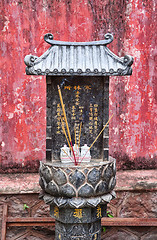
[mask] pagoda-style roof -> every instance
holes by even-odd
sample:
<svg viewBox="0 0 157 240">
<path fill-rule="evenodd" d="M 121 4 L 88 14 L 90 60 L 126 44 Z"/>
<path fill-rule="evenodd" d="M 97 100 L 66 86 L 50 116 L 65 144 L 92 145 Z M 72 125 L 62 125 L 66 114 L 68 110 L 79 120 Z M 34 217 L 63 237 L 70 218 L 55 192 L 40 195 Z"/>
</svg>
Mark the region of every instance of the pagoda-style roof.
<svg viewBox="0 0 157 240">
<path fill-rule="evenodd" d="M 57 41 L 53 40 L 53 35 L 49 33 L 44 36 L 44 40 L 52 46 L 43 54 L 39 57 L 31 55 L 27 55 L 24 60 L 26 65 L 26 73 L 29 75 L 48 75 L 57 76 L 70 75 L 107 76 L 114 75 L 118 76 L 125 75 L 132 75 L 132 70 L 131 66 L 133 62 L 133 58 L 131 56 L 127 55 L 123 57 L 118 57 L 108 49 L 107 45 L 113 41 L 113 36 L 109 33 L 105 35 L 105 39 L 100 41 L 86 42 L 71 42 Z"/>
</svg>

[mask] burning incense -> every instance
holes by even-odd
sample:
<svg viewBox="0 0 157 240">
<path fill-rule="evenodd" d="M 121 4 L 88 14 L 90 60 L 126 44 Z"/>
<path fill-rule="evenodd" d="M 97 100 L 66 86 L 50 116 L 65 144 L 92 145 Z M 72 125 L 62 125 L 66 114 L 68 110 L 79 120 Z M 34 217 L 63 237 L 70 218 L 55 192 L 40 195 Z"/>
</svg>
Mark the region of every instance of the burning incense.
<svg viewBox="0 0 157 240">
<path fill-rule="evenodd" d="M 85 157 L 87 153 L 91 148 L 97 140 L 106 127 L 112 118 L 113 117 L 113 113 L 112 115 L 108 121 L 98 135 L 93 142 L 89 148 L 86 152 L 84 156 L 81 160 L 80 163 L 82 162 Z"/>
<path fill-rule="evenodd" d="M 72 151 L 74 158 L 75 165 L 77 165 L 78 164 L 76 160 L 75 154 L 73 149 L 71 137 L 69 128 L 68 124 L 65 110 L 62 96 L 60 87 L 59 86 L 58 84 L 57 88 L 58 86 L 58 91 L 60 99 L 61 104 L 64 117 L 66 125 L 67 130 L 70 143 Z"/>
</svg>

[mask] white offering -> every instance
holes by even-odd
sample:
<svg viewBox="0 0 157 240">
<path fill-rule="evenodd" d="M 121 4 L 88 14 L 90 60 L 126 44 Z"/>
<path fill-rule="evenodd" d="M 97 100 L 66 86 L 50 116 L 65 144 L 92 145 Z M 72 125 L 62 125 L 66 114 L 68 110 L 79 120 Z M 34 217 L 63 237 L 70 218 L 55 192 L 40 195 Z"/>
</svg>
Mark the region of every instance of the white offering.
<svg viewBox="0 0 157 240">
<path fill-rule="evenodd" d="M 90 148 L 86 145 L 88 144 L 83 144 L 85 145 L 81 147 L 81 156 L 82 162 L 90 162 L 91 158 L 90 152 Z"/>
<path fill-rule="evenodd" d="M 65 143 L 64 147 L 61 148 L 60 154 L 60 158 L 62 163 L 67 163 L 71 162 L 70 156 L 71 158 L 70 152 L 70 148 L 68 147 L 67 146 Z"/>
</svg>

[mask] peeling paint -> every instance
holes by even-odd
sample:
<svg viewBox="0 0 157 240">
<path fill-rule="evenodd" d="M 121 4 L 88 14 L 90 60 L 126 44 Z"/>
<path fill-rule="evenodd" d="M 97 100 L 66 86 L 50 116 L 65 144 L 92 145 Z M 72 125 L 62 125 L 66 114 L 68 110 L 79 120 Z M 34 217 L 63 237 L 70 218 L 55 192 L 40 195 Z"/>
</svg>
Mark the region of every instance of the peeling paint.
<svg viewBox="0 0 157 240">
<path fill-rule="evenodd" d="M 115 39 L 110 46 L 111 50 L 120 56 L 127 54 L 134 56 L 133 75 L 130 77 L 116 77 L 110 78 L 110 113 L 114 113 L 114 117 L 110 125 L 110 154 L 117 158 L 117 165 L 118 169 L 151 169 L 157 167 L 157 90 L 156 67 L 157 53 L 155 36 L 156 30 L 156 15 L 155 11 L 156 5 L 156 0 L 139 1 L 141 0 L 120 1 L 108 0 L 104 1 L 100 0 L 63 1 L 53 0 L 41 0 L 37 1 L 29 0 L 24 0 L 19 3 L 17 0 L 11 1 L 4 0 L 1 4 L 0 28 L 2 32 L 0 39 L 1 48 L 0 51 L 2 57 L 0 62 L 1 76 L 0 82 L 2 97 L 0 101 L 2 112 L 2 119 L 1 123 L 2 132 L 0 137 L 2 141 L 1 146 L 0 171 L 19 172 L 27 172 L 38 171 L 39 161 L 45 159 L 45 140 L 46 136 L 45 129 L 46 124 L 45 120 L 46 90 L 45 77 L 37 76 L 26 76 L 25 71 L 25 66 L 23 62 L 24 56 L 30 53 L 39 56 L 49 47 L 44 41 L 43 37 L 47 32 L 51 32 L 56 40 L 71 41 L 85 41 L 100 40 L 104 38 L 104 34 L 108 32 L 112 32 Z"/>
</svg>

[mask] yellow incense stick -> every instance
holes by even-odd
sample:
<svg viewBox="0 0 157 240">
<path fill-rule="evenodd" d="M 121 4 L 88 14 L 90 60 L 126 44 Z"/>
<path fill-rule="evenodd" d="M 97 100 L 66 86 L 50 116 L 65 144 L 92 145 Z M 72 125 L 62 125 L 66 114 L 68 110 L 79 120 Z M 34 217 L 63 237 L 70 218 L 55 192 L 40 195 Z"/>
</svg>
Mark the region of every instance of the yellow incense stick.
<svg viewBox="0 0 157 240">
<path fill-rule="evenodd" d="M 97 140 L 106 127 L 112 118 L 114 114 L 112 114 L 112 115 L 108 121 L 98 135 L 93 142 L 89 148 L 86 152 L 84 156 L 81 160 L 80 163 L 81 163 L 84 158 L 85 157 L 87 153 L 91 148 Z"/>
<path fill-rule="evenodd" d="M 68 124 L 65 110 L 62 96 L 60 87 L 59 86 L 58 84 L 57 88 L 58 86 L 58 90 L 61 104 L 64 117 L 66 125 L 67 130 L 70 143 L 72 150 L 73 155 L 74 157 L 75 165 L 77 165 L 77 163 L 75 155 L 73 148 L 72 143 L 70 132 Z"/>
<path fill-rule="evenodd" d="M 71 150 L 72 150 L 70 144 L 69 139 L 68 141 L 68 136 L 67 135 L 64 127 L 64 123 L 61 117 L 59 118 L 61 118 L 62 128 L 63 131 L 65 136 L 70 149 Z"/>
<path fill-rule="evenodd" d="M 114 114 L 112 114 L 112 115 L 108 121 L 98 135 L 92 144 L 89 149 L 90 151 L 91 148 L 97 140 L 106 127 L 112 118 Z"/>
<path fill-rule="evenodd" d="M 65 136 L 68 143 L 68 145 L 71 151 L 72 151 L 68 138 L 64 127 L 62 126 L 63 131 Z"/>
<path fill-rule="evenodd" d="M 64 117 L 65 121 L 68 134 L 69 140 L 71 143 L 71 137 L 69 128 L 66 115 L 64 106 L 63 101 L 62 95 L 61 92 L 59 85 L 58 86 L 58 90 L 61 104 Z"/>
<path fill-rule="evenodd" d="M 64 127 L 64 123 L 61 117 L 60 115 L 60 117 L 62 125 L 62 129 L 66 138 L 68 144 L 71 151 L 72 153 L 72 151 L 68 138 Z M 73 161 L 73 159 L 69 156 L 68 155 L 64 150 L 65 149 L 62 149 L 71 160 Z"/>
</svg>

